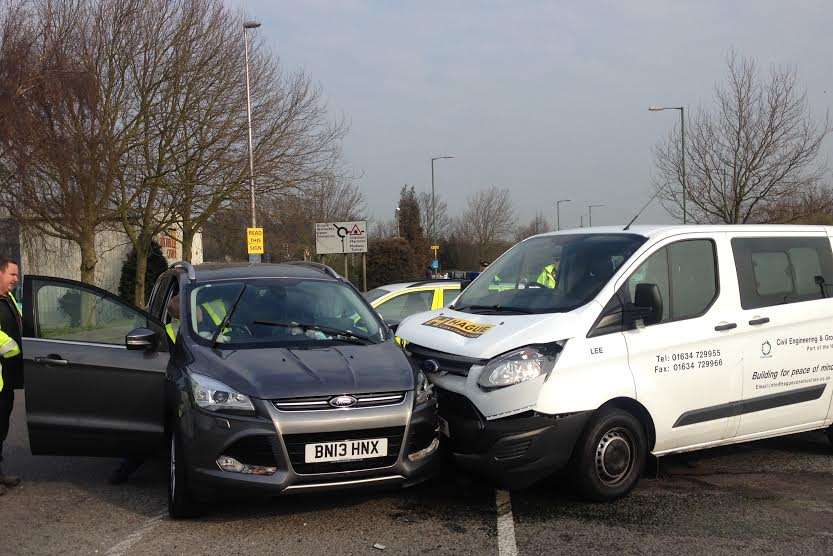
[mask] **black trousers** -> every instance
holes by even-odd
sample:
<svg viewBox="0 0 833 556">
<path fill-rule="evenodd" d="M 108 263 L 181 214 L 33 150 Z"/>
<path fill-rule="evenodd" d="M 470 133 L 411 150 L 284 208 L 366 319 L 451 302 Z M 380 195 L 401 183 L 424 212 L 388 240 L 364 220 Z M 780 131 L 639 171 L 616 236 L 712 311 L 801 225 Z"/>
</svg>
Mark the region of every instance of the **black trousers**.
<svg viewBox="0 0 833 556">
<path fill-rule="evenodd" d="M 14 402 L 14 390 L 10 384 L 6 384 L 0 392 L 0 464 L 3 460 L 3 445 L 7 437 L 10 423 L 10 419 Z"/>
</svg>

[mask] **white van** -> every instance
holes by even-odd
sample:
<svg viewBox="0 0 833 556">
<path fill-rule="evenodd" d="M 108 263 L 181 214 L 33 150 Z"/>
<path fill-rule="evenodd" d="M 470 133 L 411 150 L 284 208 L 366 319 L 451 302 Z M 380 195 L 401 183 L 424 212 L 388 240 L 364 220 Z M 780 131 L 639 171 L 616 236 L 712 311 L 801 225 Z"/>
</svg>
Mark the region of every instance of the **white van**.
<svg viewBox="0 0 833 556">
<path fill-rule="evenodd" d="M 428 374 L 438 393 L 443 430 L 457 462 L 490 475 L 506 488 L 523 488 L 570 463 L 580 493 L 593 500 L 609 500 L 626 494 L 640 478 L 649 452 L 656 456 L 829 427 L 833 421 L 830 384 L 833 371 L 833 263 L 830 238 L 833 226 L 680 226 L 578 229 L 530 237 L 507 251 L 470 284 L 450 307 L 404 319 L 397 332 L 411 358 Z"/>
</svg>

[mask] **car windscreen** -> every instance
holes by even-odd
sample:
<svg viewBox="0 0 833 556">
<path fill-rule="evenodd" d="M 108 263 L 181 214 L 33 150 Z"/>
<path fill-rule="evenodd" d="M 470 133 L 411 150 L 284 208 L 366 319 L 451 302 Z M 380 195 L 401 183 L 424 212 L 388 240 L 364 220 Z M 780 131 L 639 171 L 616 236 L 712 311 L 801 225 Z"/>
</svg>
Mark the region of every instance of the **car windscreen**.
<svg viewBox="0 0 833 556">
<path fill-rule="evenodd" d="M 380 321 L 373 311 L 350 286 L 337 281 L 316 279 L 271 278 L 243 281 L 220 281 L 196 286 L 189 292 L 188 319 L 191 328 L 198 338 L 221 346 L 252 347 L 265 344 L 298 345 L 318 344 L 324 342 L 376 343 L 383 339 Z"/>
<path fill-rule="evenodd" d="M 391 291 L 381 288 L 375 288 L 363 294 L 363 295 L 368 302 L 371 303 L 376 300 L 389 293 Z"/>
<path fill-rule="evenodd" d="M 548 313 L 569 311 L 590 301 L 628 258 L 646 241 L 645 237 L 634 234 L 571 234 L 535 237 L 518 244 L 485 270 L 461 295 L 454 308 L 461 311 L 477 313 L 505 312 L 512 313 Z"/>
</svg>

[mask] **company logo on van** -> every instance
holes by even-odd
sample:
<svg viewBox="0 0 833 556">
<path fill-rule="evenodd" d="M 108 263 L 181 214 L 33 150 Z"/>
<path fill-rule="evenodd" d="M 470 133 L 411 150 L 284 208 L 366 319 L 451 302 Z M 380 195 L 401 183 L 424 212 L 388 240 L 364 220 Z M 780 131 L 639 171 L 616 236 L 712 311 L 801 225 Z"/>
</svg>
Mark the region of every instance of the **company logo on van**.
<svg viewBox="0 0 833 556">
<path fill-rule="evenodd" d="M 764 358 L 769 358 L 771 355 L 772 348 L 770 342 L 767 340 L 762 343 L 761 348 L 761 357 Z"/>
<path fill-rule="evenodd" d="M 485 324 L 477 323 L 463 319 L 443 316 L 437 316 L 423 323 L 423 325 L 438 328 L 449 331 L 468 338 L 477 338 L 495 326 L 492 324 Z"/>
</svg>

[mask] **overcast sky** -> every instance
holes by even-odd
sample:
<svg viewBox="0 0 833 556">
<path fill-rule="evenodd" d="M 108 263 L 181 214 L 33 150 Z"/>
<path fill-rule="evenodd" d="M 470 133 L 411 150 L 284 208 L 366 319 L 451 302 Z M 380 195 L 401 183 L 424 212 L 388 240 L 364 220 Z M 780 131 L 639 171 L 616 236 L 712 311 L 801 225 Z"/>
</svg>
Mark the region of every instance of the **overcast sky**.
<svg viewBox="0 0 833 556">
<path fill-rule="evenodd" d="M 352 126 L 343 146 L 347 164 L 362 175 L 358 183 L 366 198 L 369 218 L 391 219 L 402 184 L 414 185 L 418 191 L 430 191 L 430 156 L 448 154 L 457 158 L 435 162 L 437 193 L 447 199 L 452 216 L 462 211 L 468 195 L 492 185 L 509 188 L 520 223 L 542 210 L 553 223 L 555 199 L 572 199 L 561 209 L 562 227 L 577 226 L 589 203 L 607 205 L 593 210 L 594 225 L 624 223 L 651 196 L 652 146 L 678 122 L 678 112 L 647 112 L 649 104 L 684 105 L 691 108 L 711 102 L 714 83 L 725 75 L 725 54 L 731 49 L 757 59 L 765 71 L 772 64 L 796 65 L 814 114 L 821 117 L 833 107 L 833 1 L 691 1 L 647 0 L 623 2 L 454 2 L 450 1 L 376 2 L 324 0 L 283 1 L 247 0 L 246 13 L 264 23 L 258 32 L 289 70 L 301 67 L 321 86 L 333 115 L 343 114 Z M 645 212 L 640 223 L 672 221 L 656 204 Z M 828 138 L 824 152 L 833 161 L 833 142 Z"/>
</svg>

